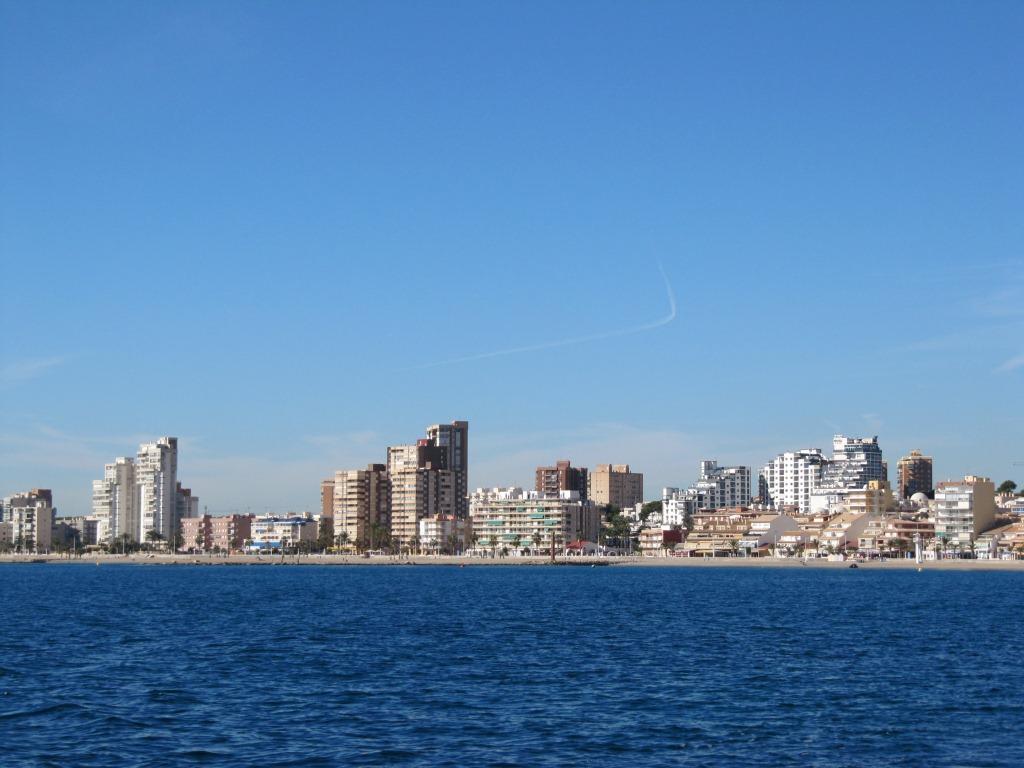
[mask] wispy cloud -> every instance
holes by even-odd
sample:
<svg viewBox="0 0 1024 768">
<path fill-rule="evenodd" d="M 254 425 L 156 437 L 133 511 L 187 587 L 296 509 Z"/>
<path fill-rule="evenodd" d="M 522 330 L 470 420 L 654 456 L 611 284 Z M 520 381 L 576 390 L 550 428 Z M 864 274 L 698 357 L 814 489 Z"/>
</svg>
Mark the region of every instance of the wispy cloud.
<svg viewBox="0 0 1024 768">
<path fill-rule="evenodd" d="M 1024 367 L 1024 353 L 1011 358 L 1005 361 L 1000 365 L 994 369 L 994 373 L 1005 373 Z"/>
<path fill-rule="evenodd" d="M 33 379 L 43 374 L 47 371 L 65 362 L 66 357 L 56 356 L 43 358 L 33 358 L 9 362 L 0 367 L 0 384 L 16 384 Z"/>
<path fill-rule="evenodd" d="M 495 350 L 422 364 L 405 370 L 417 370 L 445 365 L 457 364 L 516 354 L 534 352 L 634 334 L 652 330 L 667 325 L 675 320 L 678 314 L 675 293 L 660 260 L 657 265 L 663 279 L 669 306 L 669 312 L 659 319 L 639 325 L 582 336 L 546 341 L 524 346 Z"/>
<path fill-rule="evenodd" d="M 864 413 L 862 417 L 869 430 L 875 434 L 877 434 L 881 431 L 883 424 L 882 418 L 877 413 Z"/>
</svg>

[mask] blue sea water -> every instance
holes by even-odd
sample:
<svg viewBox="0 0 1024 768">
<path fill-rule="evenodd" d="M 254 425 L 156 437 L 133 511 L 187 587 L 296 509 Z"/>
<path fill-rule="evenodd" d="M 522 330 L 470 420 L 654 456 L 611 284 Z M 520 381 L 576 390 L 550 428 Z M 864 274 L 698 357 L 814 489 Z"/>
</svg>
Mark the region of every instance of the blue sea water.
<svg viewBox="0 0 1024 768">
<path fill-rule="evenodd" d="M 371 765 L 1024 766 L 1024 573 L 728 568 L 431 567 L 427 566 L 150 567 L 50 565 L 0 565 L 0 763 L 4 766 Z"/>
</svg>

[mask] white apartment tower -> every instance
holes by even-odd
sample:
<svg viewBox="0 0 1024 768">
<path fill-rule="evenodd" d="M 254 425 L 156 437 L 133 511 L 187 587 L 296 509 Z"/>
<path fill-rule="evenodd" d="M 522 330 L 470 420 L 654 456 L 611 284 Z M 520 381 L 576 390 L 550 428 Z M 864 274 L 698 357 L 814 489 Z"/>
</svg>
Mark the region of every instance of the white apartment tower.
<svg viewBox="0 0 1024 768">
<path fill-rule="evenodd" d="M 866 488 L 869 482 L 886 480 L 886 473 L 882 459 L 882 453 L 877 436 L 870 438 L 849 438 L 843 435 L 835 435 L 833 439 L 833 458 L 824 466 L 818 487 L 811 492 L 810 511 L 845 508 L 850 493 Z"/>
<path fill-rule="evenodd" d="M 177 437 L 162 437 L 156 441 L 140 445 L 136 461 L 136 476 L 138 529 L 137 534 L 141 542 L 150 530 L 156 531 L 166 541 L 178 530 L 177 511 Z"/>
<path fill-rule="evenodd" d="M 824 467 L 827 462 L 819 448 L 809 448 L 780 454 L 761 469 L 759 479 L 759 496 L 762 503 L 778 511 L 785 507 L 796 507 L 800 513 L 805 514 L 810 511 L 811 493 L 819 486 Z"/>
<path fill-rule="evenodd" d="M 104 479 L 93 481 L 92 511 L 97 520 L 97 542 L 113 541 L 125 533 L 129 533 L 133 540 L 137 540 L 138 519 L 136 512 L 135 464 L 133 459 L 128 457 L 118 457 L 114 462 L 104 465 Z"/>
<path fill-rule="evenodd" d="M 662 520 L 665 525 L 682 525 L 687 514 L 691 515 L 702 509 L 710 510 L 749 505 L 751 490 L 751 468 L 746 466 L 720 467 L 716 460 L 703 459 L 700 463 L 700 475 L 696 483 L 684 490 L 676 488 L 665 488 L 662 495 L 663 505 Z"/>
</svg>

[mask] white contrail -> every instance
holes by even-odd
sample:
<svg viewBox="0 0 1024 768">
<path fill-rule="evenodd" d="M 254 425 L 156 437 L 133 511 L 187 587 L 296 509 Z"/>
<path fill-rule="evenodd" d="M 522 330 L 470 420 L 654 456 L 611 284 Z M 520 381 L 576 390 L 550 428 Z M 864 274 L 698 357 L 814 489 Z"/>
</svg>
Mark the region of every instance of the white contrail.
<svg viewBox="0 0 1024 768">
<path fill-rule="evenodd" d="M 416 370 L 446 365 L 462 363 L 515 354 L 533 352 L 628 335 L 656 329 L 672 322 L 677 317 L 677 306 L 676 299 L 672 286 L 660 261 L 657 265 L 665 284 L 669 305 L 669 313 L 663 317 L 645 324 L 583 336 L 550 341 L 524 346 L 481 353 L 418 365 L 406 370 Z"/>
</svg>

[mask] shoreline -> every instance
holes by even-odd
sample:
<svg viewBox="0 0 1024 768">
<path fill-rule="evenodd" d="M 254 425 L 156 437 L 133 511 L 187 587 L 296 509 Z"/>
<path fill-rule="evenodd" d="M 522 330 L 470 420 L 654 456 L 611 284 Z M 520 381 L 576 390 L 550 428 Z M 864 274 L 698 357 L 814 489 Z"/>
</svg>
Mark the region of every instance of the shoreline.
<svg viewBox="0 0 1024 768">
<path fill-rule="evenodd" d="M 553 564 L 549 557 L 526 557 L 488 558 L 421 555 L 401 558 L 388 556 L 365 558 L 353 555 L 339 555 L 263 556 L 235 554 L 230 556 L 149 554 L 138 553 L 129 556 L 102 554 L 73 558 L 57 555 L 0 555 L 0 564 L 44 565 L 49 564 L 118 565 L 154 566 L 163 565 L 246 566 L 303 565 L 376 567 L 382 566 L 427 565 L 457 567 L 499 566 L 504 567 L 554 566 L 561 567 L 584 566 L 690 568 L 741 567 L 764 568 L 849 568 L 855 562 L 860 569 L 887 570 L 905 570 L 909 569 L 970 571 L 991 570 L 1024 572 L 1024 560 L 968 560 L 950 559 L 917 563 L 912 559 L 889 559 L 885 561 L 831 561 L 823 559 L 721 557 L 715 558 L 645 557 L 558 557 Z"/>
</svg>

